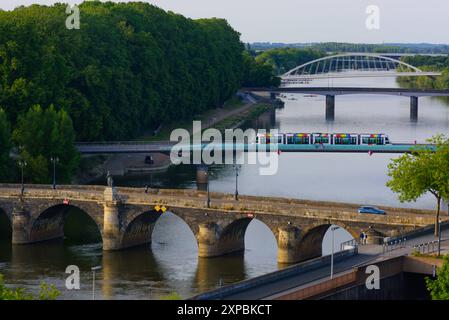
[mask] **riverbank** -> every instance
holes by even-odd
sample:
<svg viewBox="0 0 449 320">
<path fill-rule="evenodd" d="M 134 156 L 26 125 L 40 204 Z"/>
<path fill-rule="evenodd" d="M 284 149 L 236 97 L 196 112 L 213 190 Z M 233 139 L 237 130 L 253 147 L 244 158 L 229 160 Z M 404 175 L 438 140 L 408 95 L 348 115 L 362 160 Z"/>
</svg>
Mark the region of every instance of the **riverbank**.
<svg viewBox="0 0 449 320">
<path fill-rule="evenodd" d="M 226 129 L 234 129 L 242 126 L 246 123 L 255 119 L 276 106 L 268 97 L 261 95 L 252 95 L 240 93 L 225 103 L 224 107 L 212 109 L 200 115 L 193 117 L 191 121 L 178 121 L 161 128 L 157 133 L 153 134 L 148 133 L 134 140 L 145 141 L 152 142 L 169 140 L 171 132 L 175 129 L 182 128 L 187 130 L 193 135 L 192 121 L 196 120 L 201 121 L 201 128 L 203 131 L 209 128 L 215 128 L 222 132 Z M 149 155 L 137 154 L 82 156 L 80 168 L 73 183 L 82 184 L 87 184 L 99 179 L 109 171 L 112 175 L 123 176 L 136 174 L 143 175 L 166 171 L 171 164 L 170 158 L 168 155 L 156 153 L 147 154 Z M 147 156 L 151 156 L 153 161 L 150 165 L 144 161 Z"/>
</svg>

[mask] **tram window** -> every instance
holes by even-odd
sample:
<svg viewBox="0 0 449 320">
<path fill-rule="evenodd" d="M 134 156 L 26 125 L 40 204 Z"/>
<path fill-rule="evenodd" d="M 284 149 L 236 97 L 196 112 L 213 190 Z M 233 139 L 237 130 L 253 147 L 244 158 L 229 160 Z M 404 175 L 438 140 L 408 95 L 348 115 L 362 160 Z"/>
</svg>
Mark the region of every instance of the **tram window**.
<svg viewBox="0 0 449 320">
<path fill-rule="evenodd" d="M 309 144 L 309 137 L 307 135 L 301 136 L 296 135 L 296 136 L 293 137 L 293 144 Z"/>
<path fill-rule="evenodd" d="M 325 144 L 329 143 L 329 139 L 328 137 L 324 137 L 318 136 L 316 137 L 315 138 L 315 143 L 318 144 Z"/>
<path fill-rule="evenodd" d="M 351 137 L 335 137 L 334 140 L 334 144 L 343 145 L 350 145 L 357 144 L 357 137 L 349 136 Z"/>
<path fill-rule="evenodd" d="M 283 136 L 282 135 L 278 135 L 277 138 L 278 144 L 283 144 Z"/>
</svg>

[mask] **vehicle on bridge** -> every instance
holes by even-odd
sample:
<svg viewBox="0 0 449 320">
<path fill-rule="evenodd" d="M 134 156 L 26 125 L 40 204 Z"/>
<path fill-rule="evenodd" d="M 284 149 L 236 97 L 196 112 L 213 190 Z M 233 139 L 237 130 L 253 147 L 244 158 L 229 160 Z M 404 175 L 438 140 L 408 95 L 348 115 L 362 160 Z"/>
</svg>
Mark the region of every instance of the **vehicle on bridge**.
<svg viewBox="0 0 449 320">
<path fill-rule="evenodd" d="M 255 144 L 268 144 L 275 143 L 280 144 L 309 145 L 313 144 L 332 145 L 384 145 L 391 144 L 389 137 L 385 134 L 369 134 L 347 133 L 280 133 L 276 134 L 266 133 L 259 133 L 256 137 Z"/>
<path fill-rule="evenodd" d="M 359 213 L 371 214 L 375 214 L 384 215 L 387 213 L 385 211 L 380 209 L 376 207 L 368 206 L 362 206 L 364 207 L 360 207 L 358 210 Z"/>
</svg>

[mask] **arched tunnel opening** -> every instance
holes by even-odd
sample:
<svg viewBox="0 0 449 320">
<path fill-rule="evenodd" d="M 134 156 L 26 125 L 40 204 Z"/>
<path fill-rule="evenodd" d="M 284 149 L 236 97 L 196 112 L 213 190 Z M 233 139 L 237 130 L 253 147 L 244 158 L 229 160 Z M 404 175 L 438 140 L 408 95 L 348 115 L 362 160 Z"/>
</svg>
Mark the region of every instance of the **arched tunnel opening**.
<svg viewBox="0 0 449 320">
<path fill-rule="evenodd" d="M 333 248 L 334 248 L 333 252 L 335 253 L 341 251 L 342 249 L 341 245 L 352 240 L 354 240 L 354 236 L 348 231 L 343 227 L 337 225 L 333 225 L 328 228 L 323 238 L 322 245 L 322 255 L 327 255 L 331 254 L 332 250 L 332 233 L 333 233 L 333 244 L 334 242 Z M 337 228 L 333 231 L 332 228 Z"/>
<path fill-rule="evenodd" d="M 5 211 L 0 208 L 0 243 L 10 243 L 12 238 L 12 225 L 10 220 L 8 216 Z"/>
<path fill-rule="evenodd" d="M 278 247 L 276 239 L 271 229 L 263 222 L 255 218 L 249 223 L 245 233 L 245 250 L 244 254 L 245 266 L 245 272 L 247 276 L 252 277 L 277 270 L 278 266 L 277 259 L 277 253 Z"/>
<path fill-rule="evenodd" d="M 33 224 L 31 233 L 31 237 L 40 240 L 64 239 L 64 244 L 69 245 L 89 244 L 102 242 L 102 238 L 100 230 L 96 223 L 84 210 L 72 205 L 61 204 L 53 206 L 42 212 Z"/>
<path fill-rule="evenodd" d="M 172 269 L 180 270 L 183 268 L 191 269 L 196 267 L 198 246 L 195 236 L 193 232 L 185 221 L 174 213 L 167 211 L 158 218 L 155 224 L 151 237 L 151 248 L 157 260 L 166 267 Z"/>
<path fill-rule="evenodd" d="M 10 220 L 5 211 L 0 208 L 0 262 L 7 261 L 9 260 L 11 256 L 12 242 L 12 225 Z"/>
<path fill-rule="evenodd" d="M 332 243 L 334 253 L 341 251 L 342 244 L 354 239 L 355 235 L 343 227 L 338 225 L 324 224 L 315 227 L 307 231 L 304 235 L 301 241 L 299 250 L 300 250 L 301 255 L 304 259 L 308 259 L 331 254 L 332 250 Z"/>
<path fill-rule="evenodd" d="M 94 220 L 84 211 L 74 206 L 70 206 L 65 216 L 64 227 L 64 237 L 65 243 L 70 244 L 83 244 L 98 243 L 102 242 L 102 238 L 100 230 L 98 226 Z"/>
</svg>

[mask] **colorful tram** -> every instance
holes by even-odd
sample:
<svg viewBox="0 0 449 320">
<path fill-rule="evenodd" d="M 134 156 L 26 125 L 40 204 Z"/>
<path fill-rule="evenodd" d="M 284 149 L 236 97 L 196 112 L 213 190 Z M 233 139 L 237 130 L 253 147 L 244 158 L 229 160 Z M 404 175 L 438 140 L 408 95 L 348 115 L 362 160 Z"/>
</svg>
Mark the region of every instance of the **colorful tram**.
<svg viewBox="0 0 449 320">
<path fill-rule="evenodd" d="M 329 145 L 384 145 L 391 144 L 389 137 L 385 134 L 368 134 L 346 133 L 286 133 L 272 134 L 268 133 L 264 134 L 259 133 L 256 137 L 256 144 L 267 144 L 274 143 L 283 144 L 306 145 L 316 144 Z"/>
</svg>

